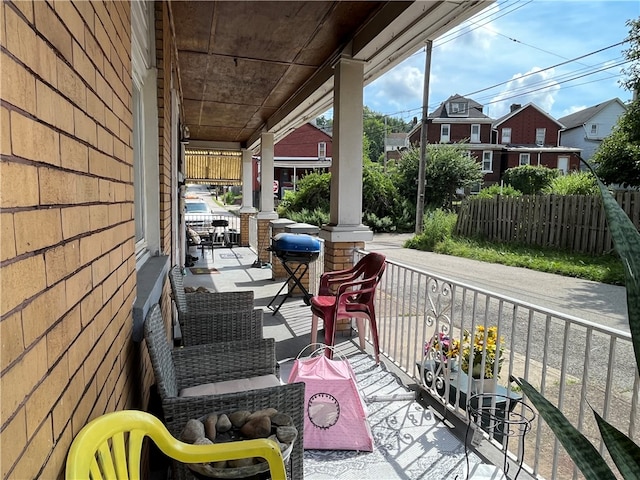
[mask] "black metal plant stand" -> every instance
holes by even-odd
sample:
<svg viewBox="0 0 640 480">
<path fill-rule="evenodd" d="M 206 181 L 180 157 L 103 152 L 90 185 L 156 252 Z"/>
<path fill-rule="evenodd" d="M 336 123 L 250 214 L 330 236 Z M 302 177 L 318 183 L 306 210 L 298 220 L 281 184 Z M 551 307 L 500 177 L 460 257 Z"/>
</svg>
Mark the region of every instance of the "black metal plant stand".
<svg viewBox="0 0 640 480">
<path fill-rule="evenodd" d="M 496 393 L 477 393 L 469 396 L 467 403 L 467 414 L 469 418 L 465 436 L 465 455 L 467 463 L 467 480 L 469 476 L 468 438 L 472 422 L 486 432 L 493 438 L 500 438 L 504 455 L 503 471 L 506 476 L 509 470 L 508 455 L 509 439 L 514 438 L 520 442 L 520 457 L 518 462 L 518 469 L 512 480 L 516 480 L 520 473 L 524 459 L 525 448 L 524 437 L 530 431 L 536 415 L 532 408 L 521 399 L 511 397 Z M 504 405 L 506 401 L 506 409 Z"/>
</svg>

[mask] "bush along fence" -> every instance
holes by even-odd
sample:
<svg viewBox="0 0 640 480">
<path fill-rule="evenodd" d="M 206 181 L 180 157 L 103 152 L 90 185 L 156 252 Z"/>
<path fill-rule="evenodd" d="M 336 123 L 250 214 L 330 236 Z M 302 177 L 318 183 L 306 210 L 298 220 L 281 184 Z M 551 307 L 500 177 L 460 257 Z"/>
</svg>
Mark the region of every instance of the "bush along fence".
<svg viewBox="0 0 640 480">
<path fill-rule="evenodd" d="M 519 197 L 472 198 L 462 204 L 459 212 L 455 231 L 457 235 L 499 242 L 507 242 L 556 248 L 591 254 L 601 254 L 613 250 L 613 243 L 607 225 L 601 197 L 589 195 L 527 195 Z M 638 230 L 640 230 L 640 191 L 616 191 L 613 196 Z"/>
</svg>

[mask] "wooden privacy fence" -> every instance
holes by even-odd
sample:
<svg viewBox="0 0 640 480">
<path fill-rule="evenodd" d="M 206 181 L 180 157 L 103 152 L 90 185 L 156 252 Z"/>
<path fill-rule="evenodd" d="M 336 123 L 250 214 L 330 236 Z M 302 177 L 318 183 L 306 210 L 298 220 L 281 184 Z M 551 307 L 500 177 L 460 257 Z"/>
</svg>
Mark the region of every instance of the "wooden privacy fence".
<svg viewBox="0 0 640 480">
<path fill-rule="evenodd" d="M 463 203 L 458 214 L 456 233 L 462 236 L 480 238 L 491 241 L 516 243 L 558 248 L 578 252 L 593 254 L 600 254 L 613 250 L 613 243 L 607 225 L 600 195 L 526 195 L 519 197 L 471 198 Z M 640 191 L 618 191 L 613 194 L 617 202 L 627 214 L 636 227 L 640 231 Z"/>
</svg>

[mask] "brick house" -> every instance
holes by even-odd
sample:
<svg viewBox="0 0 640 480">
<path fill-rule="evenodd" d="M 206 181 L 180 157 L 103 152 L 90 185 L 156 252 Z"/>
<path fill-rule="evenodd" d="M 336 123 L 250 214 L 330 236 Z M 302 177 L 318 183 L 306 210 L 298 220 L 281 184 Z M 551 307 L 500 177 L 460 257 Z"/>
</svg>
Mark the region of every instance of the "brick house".
<svg viewBox="0 0 640 480">
<path fill-rule="evenodd" d="M 308 173 L 319 169 L 327 170 L 331 167 L 332 149 L 332 136 L 312 123 L 306 123 L 294 130 L 274 145 L 274 180 L 277 184 L 278 188 L 277 194 L 279 199 L 283 197 L 285 191 L 295 189 L 297 181 Z M 253 160 L 259 162 L 259 156 Z"/>
<path fill-rule="evenodd" d="M 510 112 L 493 123 L 493 127 L 496 137 L 495 141 L 503 146 L 498 162 L 500 179 L 503 172 L 509 168 L 524 165 L 544 166 L 555 169 L 559 169 L 566 173 L 580 169 L 580 148 L 559 146 L 560 134 L 563 128 L 562 124 L 531 102 L 524 106 L 517 104 L 511 105 Z"/>
<path fill-rule="evenodd" d="M 428 116 L 427 123 L 427 141 L 431 144 L 437 144 L 464 143 L 468 145 L 469 154 L 481 162 L 486 184 L 495 183 L 499 177 L 500 172 L 495 168 L 494 159 L 498 157 L 502 147 L 492 142 L 492 119 L 483 113 L 483 106 L 471 99 L 455 94 L 450 97 Z M 419 147 L 421 138 L 421 124 L 417 124 L 409 133 L 410 144 Z"/>
</svg>

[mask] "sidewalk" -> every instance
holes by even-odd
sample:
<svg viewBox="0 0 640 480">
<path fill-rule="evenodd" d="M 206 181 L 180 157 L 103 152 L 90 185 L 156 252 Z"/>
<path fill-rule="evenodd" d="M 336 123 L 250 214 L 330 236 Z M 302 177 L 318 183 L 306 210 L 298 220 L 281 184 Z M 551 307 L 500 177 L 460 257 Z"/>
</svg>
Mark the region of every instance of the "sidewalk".
<svg viewBox="0 0 640 480">
<path fill-rule="evenodd" d="M 403 243 L 413 234 L 375 234 L 372 242 L 367 242 L 365 249 L 385 254 L 388 259 L 433 273 L 459 282 L 473 285 L 490 291 L 538 305 L 596 323 L 628 332 L 629 330 L 625 288 L 581 279 L 540 272 L 528 269 L 489 263 L 430 252 L 402 248 Z"/>
</svg>

